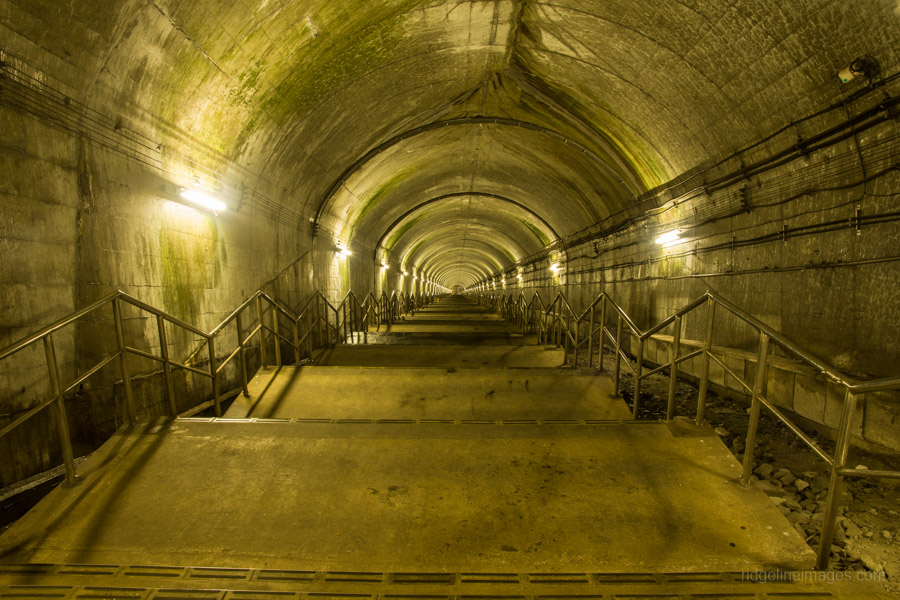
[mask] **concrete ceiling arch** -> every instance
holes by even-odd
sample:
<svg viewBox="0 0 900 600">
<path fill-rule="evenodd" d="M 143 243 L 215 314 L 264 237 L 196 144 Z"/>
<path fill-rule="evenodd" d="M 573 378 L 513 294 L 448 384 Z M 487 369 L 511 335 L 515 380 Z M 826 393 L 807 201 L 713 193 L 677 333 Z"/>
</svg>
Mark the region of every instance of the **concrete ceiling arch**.
<svg viewBox="0 0 900 600">
<path fill-rule="evenodd" d="M 563 237 L 610 218 L 625 218 L 636 209 L 635 196 L 726 156 L 836 101 L 844 93 L 834 74 L 856 57 L 872 51 L 884 66 L 900 64 L 900 30 L 895 2 L 888 0 L 822 0 L 711 2 L 676 0 L 298 0 L 223 2 L 216 0 L 76 0 L 65 2 L 13 0 L 3 18 L 11 39 L 4 43 L 4 61 L 16 64 L 110 122 L 109 130 L 135 132 L 158 142 L 151 157 L 165 176 L 238 191 L 240 210 L 262 214 L 280 227 L 313 228 L 370 251 L 393 223 L 427 199 L 474 190 L 513 199 Z M 290 263 L 305 248 L 284 249 L 281 263 Z M 134 155 L 134 136 L 122 143 Z"/>
<path fill-rule="evenodd" d="M 436 226 L 454 221 L 464 228 L 469 222 L 492 222 L 495 229 L 516 233 L 512 236 L 523 241 L 524 245 L 537 250 L 559 239 L 559 235 L 555 231 L 544 219 L 520 203 L 497 194 L 460 192 L 442 195 L 420 203 L 402 215 L 389 225 L 376 243 L 376 248 L 383 248 L 388 251 L 401 246 L 404 237 L 408 236 L 414 227 L 427 230 Z"/>
<path fill-rule="evenodd" d="M 513 263 L 527 255 L 529 248 L 521 245 L 517 239 L 505 232 L 485 224 L 471 223 L 466 227 L 461 227 L 456 223 L 449 223 L 444 225 L 413 232 L 404 241 L 403 248 L 398 248 L 394 254 L 398 263 L 418 270 L 432 257 L 455 249 L 461 251 L 471 247 L 480 248 L 483 253 L 491 258 L 492 265 L 496 270 Z"/>
</svg>

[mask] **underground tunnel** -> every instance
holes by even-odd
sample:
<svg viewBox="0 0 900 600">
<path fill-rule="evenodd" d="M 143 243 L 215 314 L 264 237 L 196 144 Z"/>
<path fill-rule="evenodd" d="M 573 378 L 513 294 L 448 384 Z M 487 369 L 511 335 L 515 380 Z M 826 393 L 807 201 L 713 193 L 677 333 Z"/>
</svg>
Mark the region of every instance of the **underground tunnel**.
<svg viewBox="0 0 900 600">
<path fill-rule="evenodd" d="M 658 573 L 733 572 L 868 564 L 867 571 L 900 579 L 900 522 L 884 513 L 867 560 L 818 537 L 848 532 L 846 490 L 879 489 L 894 507 L 900 437 L 900 347 L 898 339 L 900 248 L 900 4 L 895 0 L 631 0 L 0 0 L 0 509 L 13 512 L 0 539 L 0 591 L 39 580 L 82 589 L 59 565 L 171 565 L 185 583 L 204 569 L 232 569 L 246 592 L 278 591 L 262 581 L 277 570 L 310 593 L 331 592 L 329 580 L 365 586 L 365 576 L 329 579 L 329 572 L 381 573 L 376 594 L 395 593 L 406 571 L 425 592 L 491 594 L 499 579 L 464 584 L 470 572 L 509 573 L 521 597 L 578 584 L 534 574 L 583 572 L 584 586 L 601 585 L 600 573 L 652 572 L 655 584 L 678 591 L 679 580 Z M 754 450 L 760 414 L 814 458 L 824 483 L 806 492 L 800 466 L 773 482 L 783 465 Z M 112 535 L 119 517 L 153 540 L 146 548 Z M 169 503 L 184 520 L 155 531 Z M 620 593 L 663 589 L 618 579 Z M 595 526 L 604 517 L 624 524 L 615 536 Z M 693 517 L 688 508 L 723 517 L 718 527 Z M 717 410 L 740 416 L 738 425 L 719 426 Z M 93 573 L 112 588 L 126 572 Z M 685 468 L 696 461 L 713 480 Z M 212 545 L 190 541 L 192 527 Z M 772 522 L 779 535 L 752 528 Z M 241 527 L 261 532 L 245 541 Z"/>
</svg>

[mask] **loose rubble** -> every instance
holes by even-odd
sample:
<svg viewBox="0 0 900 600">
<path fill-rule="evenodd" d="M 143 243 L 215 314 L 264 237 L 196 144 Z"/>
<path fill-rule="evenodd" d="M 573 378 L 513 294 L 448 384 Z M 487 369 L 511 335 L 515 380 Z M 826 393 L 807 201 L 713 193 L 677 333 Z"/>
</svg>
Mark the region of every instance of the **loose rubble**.
<svg viewBox="0 0 900 600">
<path fill-rule="evenodd" d="M 895 508 L 900 506 L 900 487 L 896 481 L 872 479 L 845 479 L 833 540 L 828 541 L 831 551 L 830 569 L 842 571 L 868 571 L 885 574 L 881 581 L 887 591 L 900 594 L 900 516 Z M 828 465 L 812 453 L 794 433 L 764 412 L 760 421 L 751 479 L 752 485 L 766 493 L 813 550 L 818 550 L 830 477 Z M 710 393 L 706 413 L 707 421 L 739 462 L 743 460 L 746 444 L 745 435 L 748 423 L 747 407 L 736 400 L 722 398 Z M 668 377 L 655 375 L 642 382 L 640 418 L 665 418 L 668 393 Z M 676 393 L 676 415 L 690 417 L 696 416 L 697 389 L 689 384 L 680 381 Z M 864 455 L 853 450 L 856 469 L 877 468 L 900 469 L 900 465 L 888 463 L 885 457 Z M 631 377 L 623 375 L 623 397 L 632 405 Z M 829 439 L 810 433 L 829 454 L 834 449 Z"/>
</svg>

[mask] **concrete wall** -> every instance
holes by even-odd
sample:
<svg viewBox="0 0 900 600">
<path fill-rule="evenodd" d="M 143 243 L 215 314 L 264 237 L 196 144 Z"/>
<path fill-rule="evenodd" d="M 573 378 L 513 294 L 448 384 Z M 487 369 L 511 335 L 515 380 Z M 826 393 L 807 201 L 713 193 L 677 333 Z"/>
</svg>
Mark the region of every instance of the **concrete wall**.
<svg viewBox="0 0 900 600">
<path fill-rule="evenodd" d="M 191 144 L 165 130 L 142 129 L 141 136 L 162 140 L 166 150 L 154 165 L 127 151 L 125 139 L 74 130 L 10 107 L 9 98 L 0 109 L 0 164 L 4 173 L 0 188 L 0 348 L 118 289 L 208 332 L 257 289 L 264 289 L 290 307 L 297 307 L 316 290 L 325 290 L 332 299 L 342 297 L 351 286 L 368 291 L 372 277 L 371 261 L 339 257 L 332 242 L 263 209 L 262 199 L 272 194 L 262 177 L 254 179 L 256 188 L 226 198 L 230 208 L 217 215 L 195 208 L 179 198 L 165 155 L 189 155 Z M 124 422 L 124 395 L 116 365 L 111 365 L 86 382 L 68 402 L 73 439 L 81 453 L 95 447 Z M 54 413 L 47 410 L 0 441 L 0 486 L 59 464 Z M 107 306 L 54 335 L 62 380 L 66 383 L 116 349 L 111 307 Z M 40 343 L 3 362 L 0 371 L 0 428 L 50 395 L 44 351 Z M 139 413 L 153 415 L 167 412 L 158 363 L 133 357 L 130 361 Z M 127 345 L 156 354 L 160 351 L 155 318 L 127 306 L 123 311 Z M 211 396 L 209 380 L 176 370 L 175 385 L 181 411 Z M 168 329 L 170 356 L 181 361 L 199 346 L 200 339 L 171 325 Z M 237 374 L 232 366 L 221 379 L 223 392 L 238 385 Z M 230 326 L 218 352 L 228 352 L 236 343 L 236 330 Z M 198 366 L 205 366 L 206 351 L 200 353 Z M 259 358 L 251 355 L 251 369 Z"/>
<path fill-rule="evenodd" d="M 794 128 L 723 164 L 696 170 L 699 174 L 672 183 L 656 209 L 650 209 L 629 226 L 608 235 L 587 235 L 556 251 L 564 267 L 557 277 L 547 267 L 558 258 L 543 257 L 524 268 L 523 282 L 517 285 L 513 269 L 506 273 L 507 286 L 495 285 L 494 293 L 539 293 L 546 301 L 561 290 L 577 310 L 584 308 L 602 291 L 611 295 L 643 330 L 649 328 L 711 289 L 817 356 L 854 377 L 880 377 L 900 374 L 900 347 L 897 343 L 900 300 L 896 290 L 900 275 L 900 229 L 896 210 L 900 177 L 896 159 L 900 146 L 900 131 L 894 118 L 805 155 L 795 154 L 784 164 L 709 192 L 708 184 L 739 164 L 752 164 L 798 143 Z M 817 423 L 833 428 L 840 395 L 799 367 L 772 373 L 776 402 Z M 900 448 L 900 394 L 872 396 L 861 407 L 859 435 L 873 444 Z M 759 335 L 744 323 L 719 309 L 714 343 L 753 356 Z M 702 339 L 706 330 L 705 311 L 687 316 L 683 335 L 687 339 Z M 831 113 L 802 125 L 807 137 L 841 122 Z M 659 233 L 681 226 L 683 242 L 666 248 L 654 242 Z"/>
</svg>

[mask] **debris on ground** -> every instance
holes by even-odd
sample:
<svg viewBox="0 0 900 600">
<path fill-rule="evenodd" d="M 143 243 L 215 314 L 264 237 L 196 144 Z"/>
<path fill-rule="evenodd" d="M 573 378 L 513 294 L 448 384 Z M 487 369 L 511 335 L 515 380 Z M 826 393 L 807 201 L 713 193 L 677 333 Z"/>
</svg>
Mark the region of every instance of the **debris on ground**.
<svg viewBox="0 0 900 600">
<path fill-rule="evenodd" d="M 867 571 L 885 574 L 881 581 L 887 591 L 900 594 L 900 489 L 896 480 L 846 478 L 833 539 L 828 542 L 831 547 L 831 571 Z M 816 455 L 785 425 L 763 410 L 760 420 L 751 481 L 753 485 L 767 494 L 814 551 L 818 550 L 831 469 Z M 707 422 L 740 463 L 744 457 L 749 416 L 749 400 L 721 397 L 709 391 L 705 415 Z M 642 380 L 638 416 L 642 419 L 666 419 L 669 379 L 667 374 L 659 373 Z M 850 462 L 858 469 L 875 468 L 900 471 L 900 462 L 895 457 L 867 454 L 853 447 Z M 695 418 L 698 389 L 689 382 L 679 381 L 676 387 L 676 416 Z M 633 410 L 633 377 L 623 367 L 621 375 L 621 394 Z M 832 441 L 816 432 L 806 431 L 828 455 L 835 451 Z M 607 365 L 614 364 L 610 353 Z"/>
</svg>

